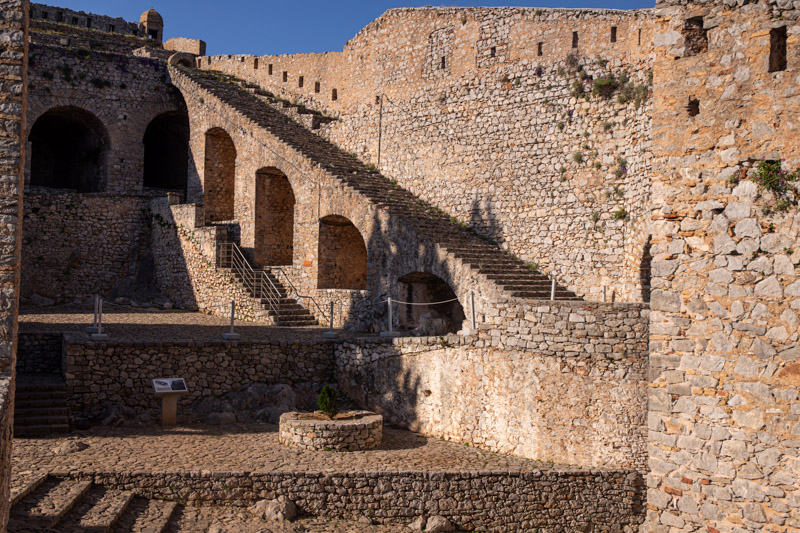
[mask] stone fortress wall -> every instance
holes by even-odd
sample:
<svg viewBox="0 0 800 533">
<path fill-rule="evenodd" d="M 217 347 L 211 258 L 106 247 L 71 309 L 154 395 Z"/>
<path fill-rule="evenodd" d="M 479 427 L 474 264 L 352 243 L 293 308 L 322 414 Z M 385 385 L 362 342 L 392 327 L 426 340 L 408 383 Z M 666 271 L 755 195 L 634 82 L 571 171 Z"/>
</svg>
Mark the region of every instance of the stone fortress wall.
<svg viewBox="0 0 800 533">
<path fill-rule="evenodd" d="M 0 252 L 2 256 L 0 267 L 0 531 L 6 530 L 10 506 L 11 456 L 15 390 L 17 338 L 18 304 L 19 298 L 23 183 L 22 179 L 25 156 L 25 145 L 23 139 L 26 124 L 28 76 L 28 2 L 24 0 L 1 0 L 0 5 L 0 220 Z"/>
<path fill-rule="evenodd" d="M 760 189 L 747 175 L 762 160 L 783 160 L 785 170 L 800 170 L 798 134 L 800 91 L 800 10 L 788 3 L 674 2 L 665 0 L 658 3 L 655 41 L 652 204 L 654 234 L 650 357 L 654 377 L 649 401 L 650 463 L 646 528 L 651 531 L 792 531 L 800 527 L 800 472 L 798 462 L 800 355 L 798 317 L 800 286 L 797 245 L 800 231 L 794 186 L 783 195 Z"/>
<path fill-rule="evenodd" d="M 139 23 L 130 22 L 118 17 L 112 17 L 41 4 L 30 3 L 29 14 L 31 20 L 43 21 L 76 27 L 84 29 L 91 29 L 102 32 L 124 35 L 143 36 Z"/>
<path fill-rule="evenodd" d="M 640 265 L 648 228 L 642 218 L 649 193 L 650 100 L 619 103 L 616 98 L 576 98 L 577 64 L 564 60 L 573 53 L 584 72 L 596 78 L 626 73 L 635 85 L 648 86 L 652 60 L 652 14 L 647 11 L 426 8 L 389 10 L 346 44 L 343 52 L 255 57 L 235 55 L 200 58 L 200 68 L 219 70 L 253 82 L 278 95 L 338 117 L 338 121 L 322 126 L 324 136 L 366 161 L 377 164 L 380 134 L 380 170 L 404 187 L 456 218 L 589 299 L 601 299 L 603 285 L 621 301 L 641 301 Z M 623 209 L 629 219 L 614 218 Z"/>
</svg>

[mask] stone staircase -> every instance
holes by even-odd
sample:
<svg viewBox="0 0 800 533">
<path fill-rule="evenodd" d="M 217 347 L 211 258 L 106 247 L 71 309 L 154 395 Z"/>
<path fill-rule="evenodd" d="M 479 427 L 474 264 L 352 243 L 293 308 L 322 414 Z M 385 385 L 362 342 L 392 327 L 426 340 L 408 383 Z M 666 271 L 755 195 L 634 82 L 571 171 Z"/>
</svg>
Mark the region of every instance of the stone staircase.
<svg viewBox="0 0 800 533">
<path fill-rule="evenodd" d="M 228 271 L 239 284 L 273 320 L 276 325 L 283 327 L 293 327 L 316 326 L 320 324 L 310 311 L 299 303 L 296 299 L 291 297 L 289 289 L 280 281 L 272 269 L 254 267 L 236 244 L 232 242 L 224 242 L 218 244 L 217 268 Z"/>
<path fill-rule="evenodd" d="M 263 89 L 257 85 L 246 81 L 245 80 L 233 80 L 241 87 L 251 94 L 255 96 L 260 100 L 306 128 L 312 130 L 318 130 L 322 125 L 327 124 L 336 120 L 335 118 L 329 117 L 315 110 L 310 109 L 301 104 L 297 104 L 281 98 L 277 97 L 272 93 Z"/>
<path fill-rule="evenodd" d="M 19 486 L 12 486 L 10 518 L 7 531 L 11 533 L 53 531 L 68 533 L 133 532 L 159 533 L 166 531 L 177 508 L 178 503 L 141 498 L 129 491 L 111 490 L 88 481 L 64 479 L 42 475 L 27 480 Z"/>
<path fill-rule="evenodd" d="M 359 193 L 375 205 L 389 212 L 402 225 L 411 229 L 421 238 L 427 238 L 461 261 L 495 287 L 500 296 L 530 299 L 551 299 L 551 280 L 519 259 L 504 252 L 492 243 L 480 237 L 438 209 L 429 205 L 376 171 L 371 170 L 355 158 L 278 111 L 267 101 L 269 97 L 257 95 L 252 85 L 218 72 L 175 67 L 174 71 L 184 76 L 267 131 L 338 179 L 341 185 Z M 555 300 L 580 300 L 575 293 L 556 285 Z"/>
<path fill-rule="evenodd" d="M 16 385 L 14 417 L 14 437 L 35 437 L 49 435 L 53 433 L 65 432 L 69 430 L 68 410 L 66 404 L 66 385 L 61 375 L 39 374 L 18 374 Z"/>
</svg>

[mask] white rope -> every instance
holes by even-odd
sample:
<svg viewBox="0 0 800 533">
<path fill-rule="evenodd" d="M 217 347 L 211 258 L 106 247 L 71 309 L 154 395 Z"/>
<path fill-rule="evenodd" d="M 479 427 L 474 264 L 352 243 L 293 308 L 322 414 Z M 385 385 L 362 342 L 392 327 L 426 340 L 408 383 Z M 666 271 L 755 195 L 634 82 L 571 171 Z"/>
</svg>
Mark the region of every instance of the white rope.
<svg viewBox="0 0 800 533">
<path fill-rule="evenodd" d="M 435 302 L 417 303 L 400 301 L 392 299 L 392 303 L 408 305 L 425 306 L 442 304 L 449 303 L 456 301 L 458 301 L 458 297 L 450 300 L 445 301 Z M 389 300 L 385 300 L 381 303 L 387 303 Z"/>
</svg>

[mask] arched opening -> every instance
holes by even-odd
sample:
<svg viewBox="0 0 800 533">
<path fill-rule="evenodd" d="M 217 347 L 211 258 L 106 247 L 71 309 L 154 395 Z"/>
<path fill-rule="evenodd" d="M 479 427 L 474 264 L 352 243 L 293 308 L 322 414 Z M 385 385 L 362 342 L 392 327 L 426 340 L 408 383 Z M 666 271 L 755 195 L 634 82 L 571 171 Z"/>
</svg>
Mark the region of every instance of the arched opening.
<svg viewBox="0 0 800 533">
<path fill-rule="evenodd" d="M 336 215 L 330 215 L 321 219 L 319 225 L 318 266 L 318 289 L 338 289 L 361 290 L 366 289 L 367 265 L 367 252 L 365 244 L 360 232 L 347 218 Z"/>
<path fill-rule="evenodd" d="M 229 134 L 221 128 L 212 128 L 206 133 L 205 152 L 205 166 L 204 179 L 206 220 L 210 222 L 230 221 L 234 219 L 234 201 L 236 154 L 236 148 Z"/>
<path fill-rule="evenodd" d="M 291 265 L 293 260 L 294 213 L 295 197 L 288 179 L 281 171 L 275 168 L 262 168 L 256 172 L 255 227 L 255 243 L 254 258 L 257 265 L 266 266 Z"/>
<path fill-rule="evenodd" d="M 105 188 L 107 177 L 107 156 L 110 146 L 109 135 L 100 120 L 88 111 L 74 107 L 58 107 L 50 110 L 39 117 L 32 127 L 29 137 L 31 144 L 31 154 L 30 185 L 55 188 L 72 189 L 82 192 L 102 192 Z"/>
<path fill-rule="evenodd" d="M 642 254 L 642 258 L 640 266 L 640 281 L 642 302 L 650 302 L 651 286 L 650 288 L 651 278 L 651 264 L 652 260 L 651 249 L 651 238 L 649 235 L 644 245 Z"/>
<path fill-rule="evenodd" d="M 187 58 L 182 58 L 177 61 L 177 65 L 182 66 L 186 68 L 193 68 L 194 64 Z"/>
<path fill-rule="evenodd" d="M 144 135 L 144 166 L 143 187 L 177 190 L 185 193 L 187 184 L 189 145 L 189 121 L 188 114 L 184 111 L 175 111 L 160 114 L 149 123 Z"/>
<path fill-rule="evenodd" d="M 409 302 L 405 304 L 398 304 L 398 325 L 401 329 L 410 330 L 424 336 L 444 335 L 459 332 L 466 317 L 464 311 L 453 290 L 445 281 L 434 275 L 423 272 L 414 272 L 398 279 L 398 291 L 401 301 Z M 427 303 L 432 303 L 432 305 L 418 305 Z"/>
</svg>

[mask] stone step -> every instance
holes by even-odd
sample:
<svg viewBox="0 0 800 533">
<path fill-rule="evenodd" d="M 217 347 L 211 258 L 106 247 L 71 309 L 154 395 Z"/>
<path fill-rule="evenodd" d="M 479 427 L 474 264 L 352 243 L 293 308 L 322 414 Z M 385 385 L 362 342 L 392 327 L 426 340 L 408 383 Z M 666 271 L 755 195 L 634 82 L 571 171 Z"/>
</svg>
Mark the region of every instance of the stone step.
<svg viewBox="0 0 800 533">
<path fill-rule="evenodd" d="M 10 491 L 9 506 L 13 507 L 45 482 L 49 476 L 45 473 L 29 473 L 25 475 L 15 472 L 12 478 Z"/>
<path fill-rule="evenodd" d="M 63 480 L 49 478 L 11 509 L 8 527 L 8 533 L 39 531 L 49 528 L 54 528 L 61 520 L 82 498 L 90 490 L 92 483 L 87 481 Z"/>
<path fill-rule="evenodd" d="M 167 528 L 178 506 L 177 502 L 171 502 L 159 500 L 151 500 L 139 497 L 135 497 L 124 512 L 117 525 L 115 531 L 119 533 L 163 533 Z"/>
<path fill-rule="evenodd" d="M 66 400 L 66 390 L 57 390 L 53 391 L 39 390 L 34 391 L 18 390 L 15 396 L 15 402 L 34 400 Z"/>
<path fill-rule="evenodd" d="M 34 416 L 15 417 L 14 424 L 15 428 L 37 426 L 57 425 L 68 424 L 68 417 L 64 414 L 47 415 L 43 414 L 38 414 Z"/>
<path fill-rule="evenodd" d="M 14 411 L 15 420 L 21 417 L 25 418 L 41 416 L 46 416 L 67 417 L 69 413 L 67 408 L 62 405 L 54 404 L 46 406 L 39 406 L 35 407 L 27 406 L 21 407 L 17 404 Z"/>
<path fill-rule="evenodd" d="M 32 409 L 55 408 L 63 408 L 66 400 L 66 395 L 62 398 L 27 399 L 15 398 L 15 413 L 20 411 L 23 409 Z"/>
<path fill-rule="evenodd" d="M 76 532 L 109 533 L 117 523 L 134 496 L 132 492 L 108 490 L 99 486 L 93 486 L 85 495 L 71 510 L 58 525 L 60 531 L 69 532 Z"/>
<path fill-rule="evenodd" d="M 29 426 L 14 426 L 14 437 L 18 438 L 43 437 L 58 433 L 65 433 L 69 431 L 69 427 L 68 424 L 47 424 L 49 425 Z"/>
</svg>

